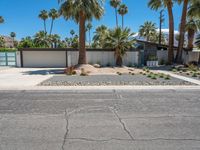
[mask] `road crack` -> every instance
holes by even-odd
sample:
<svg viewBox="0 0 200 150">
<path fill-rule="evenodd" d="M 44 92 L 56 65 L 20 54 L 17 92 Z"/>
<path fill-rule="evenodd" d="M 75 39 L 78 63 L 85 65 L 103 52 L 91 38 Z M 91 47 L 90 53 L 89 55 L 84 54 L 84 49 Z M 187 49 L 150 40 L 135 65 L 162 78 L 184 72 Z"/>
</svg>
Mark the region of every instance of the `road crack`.
<svg viewBox="0 0 200 150">
<path fill-rule="evenodd" d="M 67 111 L 68 110 L 65 110 L 65 114 L 66 126 L 66 130 L 63 140 L 62 146 L 62 150 L 66 149 L 64 147 L 67 140 L 67 139 L 69 132 L 69 117 Z"/>
<path fill-rule="evenodd" d="M 113 108 L 109 107 L 109 110 L 110 108 L 111 112 L 114 112 L 112 113 L 116 116 L 120 123 L 123 128 L 123 130 L 127 133 L 125 134 L 129 134 L 127 135 L 131 138 L 130 139 L 134 141 L 134 138 L 131 133 L 126 126 L 126 124 L 125 123 L 119 115 L 117 111 Z"/>
</svg>

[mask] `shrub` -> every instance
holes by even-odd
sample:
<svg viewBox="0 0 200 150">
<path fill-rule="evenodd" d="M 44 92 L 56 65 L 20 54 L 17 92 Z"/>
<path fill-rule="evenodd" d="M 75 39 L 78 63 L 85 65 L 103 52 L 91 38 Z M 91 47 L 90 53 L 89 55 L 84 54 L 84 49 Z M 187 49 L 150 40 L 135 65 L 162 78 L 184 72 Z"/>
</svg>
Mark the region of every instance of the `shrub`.
<svg viewBox="0 0 200 150">
<path fill-rule="evenodd" d="M 170 80 L 170 75 L 167 75 L 163 78 L 166 80 Z"/>
<path fill-rule="evenodd" d="M 151 74 L 148 74 L 147 77 L 150 78 L 151 78 Z"/>
<path fill-rule="evenodd" d="M 135 73 L 130 74 L 133 75 L 135 75 Z"/>
<path fill-rule="evenodd" d="M 173 70 L 172 68 L 172 72 L 177 72 L 178 70 L 174 68 Z"/>
<path fill-rule="evenodd" d="M 166 63 L 164 59 L 161 59 L 159 64 L 161 65 L 165 65 L 165 63 Z"/>
<path fill-rule="evenodd" d="M 197 77 L 197 73 L 193 73 L 192 76 L 193 77 Z"/>
<path fill-rule="evenodd" d="M 118 72 L 117 73 L 118 75 L 122 75 L 122 73 Z"/>
<path fill-rule="evenodd" d="M 190 74 L 191 73 L 187 73 L 185 74 L 189 76 Z"/>
<path fill-rule="evenodd" d="M 193 64 L 189 64 L 191 65 L 188 65 L 189 70 L 196 72 L 199 70 L 198 67 Z"/>
<path fill-rule="evenodd" d="M 73 66 L 66 68 L 64 71 L 65 74 L 70 75 L 75 75 L 76 73 L 75 69 L 74 71 L 74 66 Z"/>
<path fill-rule="evenodd" d="M 129 61 L 128 67 L 133 67 L 133 64 L 130 62 Z"/>
<path fill-rule="evenodd" d="M 153 74 L 152 76 L 151 74 L 151 79 L 156 80 L 157 78 L 155 74 Z"/>
<path fill-rule="evenodd" d="M 109 67 L 112 65 L 109 63 L 108 62 L 106 66 Z"/>
<path fill-rule="evenodd" d="M 0 48 L 0 52 L 14 52 L 18 50 L 14 48 Z"/>
<path fill-rule="evenodd" d="M 159 78 L 164 78 L 164 74 L 162 72 L 160 75 L 159 73 Z"/>
<path fill-rule="evenodd" d="M 88 74 L 83 67 L 82 69 L 81 67 L 81 74 L 79 75 L 84 76 L 88 76 Z"/>
</svg>

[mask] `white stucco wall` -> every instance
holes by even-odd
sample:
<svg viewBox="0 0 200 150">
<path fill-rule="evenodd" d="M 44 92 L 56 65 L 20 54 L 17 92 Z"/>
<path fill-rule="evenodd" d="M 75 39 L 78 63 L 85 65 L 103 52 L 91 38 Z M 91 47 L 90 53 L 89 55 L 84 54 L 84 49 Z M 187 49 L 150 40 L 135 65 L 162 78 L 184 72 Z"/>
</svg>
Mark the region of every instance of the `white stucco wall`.
<svg viewBox="0 0 200 150">
<path fill-rule="evenodd" d="M 66 65 L 66 55 L 65 51 L 23 51 L 23 61 L 24 67 L 65 67 Z"/>
<path fill-rule="evenodd" d="M 100 64 L 102 66 L 107 66 L 109 64 L 114 66 L 115 64 L 115 59 L 114 52 L 112 51 L 87 51 L 87 62 L 90 64 Z M 123 65 L 128 65 L 130 64 L 135 65 L 133 64 L 138 64 L 138 60 L 139 54 L 138 52 L 127 52 L 127 53 L 123 58 Z M 68 66 L 76 65 L 78 62 L 78 52 L 69 51 L 68 54 Z"/>
<path fill-rule="evenodd" d="M 21 61 L 20 52 L 18 50 L 16 53 L 16 65 L 17 67 L 21 67 Z"/>
<path fill-rule="evenodd" d="M 67 54 L 67 60 L 66 57 L 66 52 L 64 51 L 23 51 L 23 63 L 24 67 L 66 67 L 66 61 L 68 61 L 68 66 L 72 66 L 77 64 L 78 62 L 79 51 L 68 51 Z M 115 60 L 114 51 L 87 51 L 87 62 L 90 64 L 95 64 L 97 63 L 101 65 L 102 66 L 107 66 L 108 64 L 114 66 L 115 64 Z M 138 64 L 139 54 L 139 52 L 133 51 L 129 52 L 127 52 L 127 53 L 123 58 L 123 65 L 127 65 L 127 66 L 131 64 L 134 65 L 134 64 Z M 20 58 L 18 53 L 18 66 L 20 66 Z"/>
</svg>

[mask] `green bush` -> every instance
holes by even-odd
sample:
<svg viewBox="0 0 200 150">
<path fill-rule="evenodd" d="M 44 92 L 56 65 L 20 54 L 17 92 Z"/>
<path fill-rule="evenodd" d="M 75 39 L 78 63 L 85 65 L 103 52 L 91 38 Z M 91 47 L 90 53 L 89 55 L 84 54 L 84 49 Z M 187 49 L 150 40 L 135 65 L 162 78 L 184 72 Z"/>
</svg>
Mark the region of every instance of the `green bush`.
<svg viewBox="0 0 200 150">
<path fill-rule="evenodd" d="M 162 72 L 160 75 L 159 73 L 159 78 L 164 78 L 164 74 Z"/>
<path fill-rule="evenodd" d="M 179 70 L 175 69 L 172 69 L 172 72 L 177 72 Z"/>
<path fill-rule="evenodd" d="M 197 77 L 197 73 L 193 73 L 192 76 L 193 77 Z"/>
<path fill-rule="evenodd" d="M 18 50 L 15 48 L 0 48 L 0 52 L 16 52 Z"/>
<path fill-rule="evenodd" d="M 155 74 L 153 74 L 152 76 L 151 74 L 151 79 L 156 80 L 157 78 Z"/>
<path fill-rule="evenodd" d="M 163 78 L 166 80 L 170 80 L 170 75 L 167 75 Z"/>
</svg>

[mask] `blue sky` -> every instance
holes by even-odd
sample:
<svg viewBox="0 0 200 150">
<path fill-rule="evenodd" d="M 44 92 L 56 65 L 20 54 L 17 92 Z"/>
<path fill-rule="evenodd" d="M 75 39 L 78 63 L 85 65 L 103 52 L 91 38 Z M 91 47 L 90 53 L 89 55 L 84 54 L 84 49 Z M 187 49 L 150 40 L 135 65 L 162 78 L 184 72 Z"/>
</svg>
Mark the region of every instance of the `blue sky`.
<svg viewBox="0 0 200 150">
<path fill-rule="evenodd" d="M 39 12 L 44 9 L 47 10 L 54 8 L 58 9 L 59 5 L 56 0 L 0 0 L 0 16 L 3 16 L 5 19 L 5 23 L 0 26 L 0 35 L 9 35 L 12 31 L 17 33 L 17 39 L 21 39 L 23 37 L 29 36 L 33 36 L 36 32 L 43 29 L 43 23 L 38 17 Z M 148 0 L 123 0 L 123 3 L 127 4 L 129 8 L 129 13 L 125 17 L 125 25 L 131 28 L 133 32 L 137 32 L 140 26 L 146 21 L 154 21 L 158 26 L 158 21 L 159 13 L 151 10 L 147 6 Z M 78 25 L 73 22 L 73 20 L 69 20 L 67 21 L 62 18 L 58 19 L 60 20 L 56 20 L 55 25 L 53 32 L 59 34 L 63 38 L 69 35 L 70 30 L 73 29 L 78 33 Z M 104 24 L 110 27 L 115 27 L 115 23 L 114 10 L 109 5 L 109 0 L 106 0 L 105 5 L 105 13 L 102 19 L 99 21 L 93 20 L 93 32 L 96 27 L 102 24 Z M 176 31 L 178 29 L 178 25 L 180 21 L 181 13 L 181 7 L 176 5 L 175 5 L 174 9 L 175 27 Z M 168 28 L 168 18 L 166 10 L 165 12 L 165 22 L 163 28 Z M 48 20 L 49 24 L 48 25 L 48 29 L 50 26 L 50 20 Z"/>
</svg>

